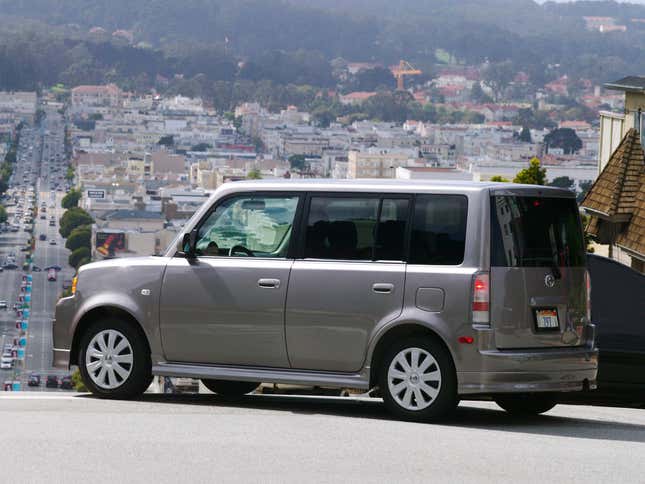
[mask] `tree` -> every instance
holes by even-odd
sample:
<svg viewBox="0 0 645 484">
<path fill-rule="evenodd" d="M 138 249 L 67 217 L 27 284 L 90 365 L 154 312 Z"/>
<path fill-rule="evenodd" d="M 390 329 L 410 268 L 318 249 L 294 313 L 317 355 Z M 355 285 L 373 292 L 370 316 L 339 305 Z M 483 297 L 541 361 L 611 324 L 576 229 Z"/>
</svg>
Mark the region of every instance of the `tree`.
<svg viewBox="0 0 645 484">
<path fill-rule="evenodd" d="M 77 269 L 85 259 L 89 260 L 90 256 L 90 249 L 86 247 L 80 247 L 72 252 L 69 256 L 68 261 L 71 266 Z"/>
<path fill-rule="evenodd" d="M 549 148 L 561 148 L 564 152 L 564 154 L 573 154 L 579 151 L 582 147 L 582 142 L 573 129 L 569 128 L 559 128 L 552 131 L 544 137 L 544 142 L 547 148 L 547 153 Z"/>
<path fill-rule="evenodd" d="M 208 151 L 208 149 L 212 148 L 212 145 L 208 143 L 199 143 L 191 147 L 190 151 L 197 152 L 204 152 Z"/>
<path fill-rule="evenodd" d="M 301 171 L 305 169 L 306 165 L 306 159 L 304 155 L 291 155 L 288 159 L 290 166 L 293 170 L 296 170 Z"/>
<path fill-rule="evenodd" d="M 80 190 L 72 189 L 65 195 L 61 201 L 61 206 L 66 209 L 69 209 L 78 206 L 78 202 L 81 198 L 81 194 Z"/>
<path fill-rule="evenodd" d="M 479 81 L 473 84 L 470 95 L 473 102 L 483 104 L 490 103 L 493 101 L 491 97 L 486 94 L 483 90 Z"/>
<path fill-rule="evenodd" d="M 546 181 L 546 169 L 541 167 L 540 161 L 536 156 L 529 161 L 529 167 L 518 172 L 513 181 L 514 183 L 538 185 L 544 185 Z"/>
<path fill-rule="evenodd" d="M 513 80 L 515 76 L 515 70 L 511 61 L 503 61 L 503 62 L 488 64 L 483 73 L 483 77 L 484 83 L 492 89 L 496 101 L 498 101 L 506 89 Z"/>
<path fill-rule="evenodd" d="M 165 147 L 173 146 L 174 144 L 174 139 L 173 135 L 165 135 L 160 138 L 158 142 L 158 145 L 167 146 Z"/>
<path fill-rule="evenodd" d="M 66 241 L 65 246 L 68 250 L 73 251 L 79 248 L 84 247 L 91 248 L 91 230 L 90 226 L 81 226 L 75 228 L 71 231 L 69 236 Z"/>
<path fill-rule="evenodd" d="M 250 180 L 253 180 L 262 179 L 262 176 L 260 170 L 256 169 L 251 169 L 247 174 L 246 178 Z"/>
<path fill-rule="evenodd" d="M 4 206 L 0 205 L 0 223 L 3 223 L 7 221 L 7 212 Z"/>
<path fill-rule="evenodd" d="M 75 174 L 74 169 L 70 166 L 68 166 L 66 171 L 65 178 L 66 180 L 71 182 L 74 178 Z"/>
<path fill-rule="evenodd" d="M 491 183 L 492 182 L 509 182 L 510 180 L 500 175 L 495 175 L 490 178 Z"/>
<path fill-rule="evenodd" d="M 585 181 L 580 181 L 578 185 L 580 190 L 576 198 L 578 203 L 581 203 L 582 201 L 593 184 L 593 182 L 589 180 Z"/>
<path fill-rule="evenodd" d="M 381 67 L 376 67 L 374 68 L 361 70 L 356 76 L 356 90 L 372 92 L 381 89 L 393 90 L 396 86 L 396 80 L 389 69 Z"/>
<path fill-rule="evenodd" d="M 550 186 L 568 189 L 572 189 L 574 185 L 574 180 L 566 176 L 560 176 L 562 177 L 557 177 L 551 181 L 548 185 Z"/>
<path fill-rule="evenodd" d="M 520 141 L 528 143 L 532 143 L 532 139 L 530 130 L 528 127 L 524 126 L 521 131 L 519 135 L 519 139 Z"/>
<path fill-rule="evenodd" d="M 63 238 L 67 238 L 73 230 L 77 227 L 94 223 L 94 220 L 89 213 L 82 209 L 77 207 L 72 207 L 64 213 L 60 220 L 59 232 Z"/>
</svg>

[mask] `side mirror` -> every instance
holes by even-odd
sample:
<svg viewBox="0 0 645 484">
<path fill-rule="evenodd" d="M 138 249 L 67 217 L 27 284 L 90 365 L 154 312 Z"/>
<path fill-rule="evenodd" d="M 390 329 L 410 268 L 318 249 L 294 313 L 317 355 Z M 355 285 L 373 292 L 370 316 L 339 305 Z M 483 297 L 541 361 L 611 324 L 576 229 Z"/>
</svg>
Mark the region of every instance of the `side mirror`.
<svg viewBox="0 0 645 484">
<path fill-rule="evenodd" d="M 192 230 L 191 232 L 184 234 L 177 248 L 179 252 L 183 252 L 188 258 L 195 258 L 196 256 L 195 250 L 197 233 L 196 230 Z"/>
</svg>

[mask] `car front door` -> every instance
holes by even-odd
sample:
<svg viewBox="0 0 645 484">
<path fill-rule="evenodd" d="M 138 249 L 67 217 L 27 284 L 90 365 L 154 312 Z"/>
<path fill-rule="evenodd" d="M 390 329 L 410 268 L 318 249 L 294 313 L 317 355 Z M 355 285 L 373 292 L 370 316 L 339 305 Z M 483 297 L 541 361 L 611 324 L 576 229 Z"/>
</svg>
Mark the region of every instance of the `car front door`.
<svg viewBox="0 0 645 484">
<path fill-rule="evenodd" d="M 289 277 L 293 261 L 288 257 L 291 243 L 291 233 L 299 201 L 299 195 L 246 193 L 230 197 L 218 203 L 196 228 L 195 257 L 175 256 L 168 265 L 164 277 L 160 307 L 160 328 L 164 352 L 168 361 L 199 363 L 280 367 L 289 367 L 284 336 L 284 310 Z"/>
<path fill-rule="evenodd" d="M 290 361 L 293 368 L 345 372 L 359 371 L 364 361 L 369 339 L 375 326 L 398 317 L 402 310 L 405 276 L 404 252 L 409 200 L 404 197 L 398 198 L 375 195 L 321 195 L 311 195 L 307 203 L 308 209 L 302 225 L 304 232 L 300 258 L 294 262 L 290 279 L 286 310 L 286 338 Z"/>
</svg>

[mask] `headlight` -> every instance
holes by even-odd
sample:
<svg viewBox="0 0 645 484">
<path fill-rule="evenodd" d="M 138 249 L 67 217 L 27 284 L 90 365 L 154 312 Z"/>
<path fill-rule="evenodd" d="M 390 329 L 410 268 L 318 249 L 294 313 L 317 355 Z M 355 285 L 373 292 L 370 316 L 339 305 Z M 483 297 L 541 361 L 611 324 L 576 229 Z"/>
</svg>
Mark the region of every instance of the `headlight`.
<svg viewBox="0 0 645 484">
<path fill-rule="evenodd" d="M 75 275 L 72 280 L 71 292 L 73 296 L 75 294 L 77 286 L 78 277 L 79 276 Z"/>
</svg>

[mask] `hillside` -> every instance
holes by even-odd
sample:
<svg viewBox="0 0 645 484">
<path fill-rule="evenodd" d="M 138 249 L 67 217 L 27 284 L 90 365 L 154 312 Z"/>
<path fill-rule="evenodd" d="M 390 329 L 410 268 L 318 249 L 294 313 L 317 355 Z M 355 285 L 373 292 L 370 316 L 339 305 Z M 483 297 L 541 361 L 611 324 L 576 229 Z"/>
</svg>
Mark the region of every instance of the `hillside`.
<svg viewBox="0 0 645 484">
<path fill-rule="evenodd" d="M 0 69 L 0 88 L 29 83 L 102 79 L 108 71 L 118 81 L 124 78 L 145 84 L 155 75 L 172 76 L 178 73 L 191 77 L 203 72 L 208 80 L 232 80 L 237 78 L 325 86 L 332 85 L 329 60 L 340 57 L 353 61 L 375 61 L 386 65 L 404 58 L 428 70 L 442 59 L 435 54 L 441 49 L 458 62 L 476 64 L 509 60 L 517 70 L 528 71 L 537 82 L 563 73 L 600 81 L 645 70 L 645 29 L 634 23 L 627 32 L 605 35 L 585 29 L 583 15 L 615 16 L 619 20 L 645 17 L 645 6 L 619 4 L 612 2 L 547 3 L 542 6 L 530 0 L 280 0 L 110 0 L 0 0 L 0 61 L 19 72 Z M 133 34 L 133 45 L 112 37 L 111 33 L 121 28 Z M 97 26 L 105 30 L 100 35 L 88 33 Z M 241 60 L 245 62 L 243 72 L 236 67 Z"/>
</svg>

